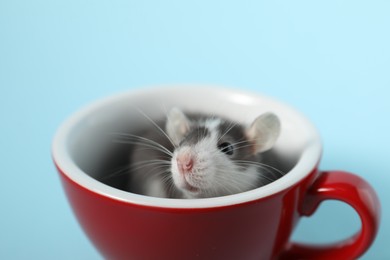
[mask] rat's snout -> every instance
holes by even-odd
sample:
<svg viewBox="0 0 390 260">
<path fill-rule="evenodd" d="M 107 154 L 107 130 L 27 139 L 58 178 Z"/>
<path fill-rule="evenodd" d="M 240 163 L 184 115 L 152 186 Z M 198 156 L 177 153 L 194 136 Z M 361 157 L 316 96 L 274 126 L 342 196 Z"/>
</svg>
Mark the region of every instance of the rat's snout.
<svg viewBox="0 0 390 260">
<path fill-rule="evenodd" d="M 186 152 L 179 153 L 176 158 L 176 160 L 178 167 L 179 171 L 181 174 L 185 174 L 191 171 L 193 167 L 194 163 L 194 159 L 192 154 L 190 152 L 186 151 Z"/>
</svg>

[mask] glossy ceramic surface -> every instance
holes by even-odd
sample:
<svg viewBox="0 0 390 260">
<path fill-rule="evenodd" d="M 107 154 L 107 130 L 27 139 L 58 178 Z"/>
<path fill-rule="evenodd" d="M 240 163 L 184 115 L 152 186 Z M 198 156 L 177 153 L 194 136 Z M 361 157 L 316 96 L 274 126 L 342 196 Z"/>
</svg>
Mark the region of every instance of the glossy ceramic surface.
<svg viewBox="0 0 390 260">
<path fill-rule="evenodd" d="M 371 245 L 378 229 L 380 212 L 379 202 L 372 188 L 361 178 L 351 174 L 342 172 L 319 172 L 317 168 L 320 158 L 321 146 L 317 132 L 308 121 L 297 112 L 287 106 L 269 98 L 233 90 L 217 88 L 207 92 L 205 87 L 194 86 L 183 91 L 173 88 L 159 88 L 127 93 L 102 100 L 71 117 L 60 129 L 54 141 L 53 152 L 54 160 L 60 173 L 64 188 L 75 213 L 84 230 L 103 255 L 110 259 L 153 259 L 157 258 L 172 259 L 250 259 L 300 258 L 312 259 L 332 257 L 334 258 L 353 259 L 359 256 Z M 248 111 L 249 117 L 267 108 L 280 115 L 284 131 L 275 149 L 282 151 L 289 150 L 301 153 L 295 165 L 287 175 L 267 186 L 239 194 L 216 198 L 192 200 L 179 200 L 152 198 L 117 190 L 96 181 L 81 170 L 75 162 L 79 144 L 73 141 L 81 137 L 94 136 L 93 131 L 103 123 L 108 124 L 107 120 L 124 108 L 119 105 L 137 102 L 137 106 L 149 107 L 157 95 L 164 105 L 182 105 L 188 108 L 196 108 L 199 100 L 203 99 L 202 105 L 197 108 L 206 111 L 213 108 L 216 100 L 220 102 L 218 108 L 226 114 L 229 108 L 238 117 L 243 110 Z M 362 220 L 362 230 L 353 237 L 330 246 L 318 247 L 299 245 L 289 241 L 290 236 L 301 216 L 312 214 L 320 202 L 329 199 L 335 199 L 343 201 L 355 208 Z M 152 114 L 159 110 L 157 105 L 154 109 L 148 111 Z M 296 143 L 291 141 L 291 135 L 295 137 Z M 114 104 L 119 104 L 116 108 L 112 108 Z"/>
</svg>

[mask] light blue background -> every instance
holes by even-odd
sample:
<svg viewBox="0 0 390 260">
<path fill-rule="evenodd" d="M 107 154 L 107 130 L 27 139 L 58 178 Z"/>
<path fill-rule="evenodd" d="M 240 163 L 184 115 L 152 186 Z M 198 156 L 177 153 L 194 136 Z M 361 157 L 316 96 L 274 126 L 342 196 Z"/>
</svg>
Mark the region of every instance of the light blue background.
<svg viewBox="0 0 390 260">
<path fill-rule="evenodd" d="M 101 259 L 78 225 L 65 198 L 58 176 L 52 164 L 50 152 L 51 141 L 56 129 L 65 118 L 84 105 L 96 99 L 122 91 L 157 84 L 182 83 L 201 83 L 226 85 L 264 93 L 293 105 L 309 117 L 320 130 L 325 143 L 321 169 L 341 169 L 354 172 L 369 181 L 378 192 L 383 208 L 381 228 L 373 246 L 362 259 L 390 259 L 390 209 L 389 124 L 390 104 L 390 1 L 149 1 L 96 1 L 0 0 L 0 205 L 0 259 Z M 327 242 L 347 237 L 359 229 L 359 218 L 350 207 L 338 202 L 325 202 L 314 216 L 301 222 L 293 238 L 302 241 Z"/>
</svg>

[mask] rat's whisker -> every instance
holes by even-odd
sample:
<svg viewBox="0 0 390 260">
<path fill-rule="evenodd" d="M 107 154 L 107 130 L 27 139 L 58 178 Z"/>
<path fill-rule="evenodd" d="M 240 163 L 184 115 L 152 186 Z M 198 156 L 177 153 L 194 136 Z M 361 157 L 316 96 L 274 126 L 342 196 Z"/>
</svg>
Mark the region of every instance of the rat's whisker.
<svg viewBox="0 0 390 260">
<path fill-rule="evenodd" d="M 157 142 L 147 138 L 140 136 L 128 133 L 111 133 L 111 135 L 113 135 L 117 138 L 112 140 L 114 142 L 121 143 L 136 144 L 140 143 L 139 144 L 150 147 L 151 148 L 158 148 L 165 153 L 171 156 L 174 154 L 169 150 L 169 149 Z"/>
<path fill-rule="evenodd" d="M 118 168 L 120 169 L 114 170 L 108 174 L 100 178 L 100 180 L 104 181 L 114 177 L 122 176 L 120 175 L 124 174 L 128 174 L 130 170 L 131 166 L 132 165 L 128 165 L 126 166 L 122 166 Z"/>
<path fill-rule="evenodd" d="M 148 167 L 152 167 L 151 170 L 155 169 L 156 168 L 168 167 L 170 165 L 168 164 L 167 164 L 159 162 L 149 163 L 150 162 L 145 162 L 145 163 L 137 165 L 133 165 L 130 169 L 132 171 L 134 171 L 142 169 Z"/>
<path fill-rule="evenodd" d="M 145 164 L 145 165 L 158 164 L 170 165 L 170 161 L 159 159 L 154 159 L 152 160 L 145 160 L 133 163 L 132 165 L 135 166 Z"/>
<path fill-rule="evenodd" d="M 219 138 L 218 137 L 217 143 L 219 143 L 225 135 L 229 133 L 238 123 L 234 122 L 230 122 L 230 124 L 229 128 L 225 131 L 224 132 Z"/>
<path fill-rule="evenodd" d="M 153 172 L 155 169 L 166 168 L 168 167 L 166 165 L 156 164 L 148 165 L 150 164 L 146 165 L 147 164 L 136 167 L 130 169 L 133 171 L 144 169 L 148 170 L 147 171 L 147 173 L 155 173 Z"/>
<path fill-rule="evenodd" d="M 160 133 L 162 133 L 169 141 L 173 146 L 174 147 L 176 147 L 175 143 L 173 141 L 163 129 L 159 126 L 158 125 L 158 124 L 147 115 L 139 108 L 136 108 L 138 112 L 142 115 L 158 129 Z"/>
<path fill-rule="evenodd" d="M 252 186 L 254 187 L 257 185 L 251 180 L 249 180 L 245 178 L 242 178 L 246 176 L 246 173 L 243 171 L 238 170 L 235 174 L 235 176 L 234 177 L 222 175 L 217 177 L 220 180 L 226 181 L 227 185 L 232 186 L 235 188 L 240 189 L 240 188 L 243 184 L 248 187 Z"/>
<path fill-rule="evenodd" d="M 280 174 L 280 177 L 284 176 L 286 173 L 270 165 L 258 162 L 249 161 L 241 160 L 237 160 L 236 163 L 238 164 L 252 166 L 256 166 L 260 168 L 266 169 L 270 169 Z"/>
</svg>

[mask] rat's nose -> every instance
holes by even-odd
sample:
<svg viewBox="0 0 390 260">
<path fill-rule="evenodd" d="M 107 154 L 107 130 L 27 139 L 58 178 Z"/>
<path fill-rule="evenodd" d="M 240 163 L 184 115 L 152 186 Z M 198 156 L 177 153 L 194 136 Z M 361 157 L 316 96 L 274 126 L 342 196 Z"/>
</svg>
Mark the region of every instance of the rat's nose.
<svg viewBox="0 0 390 260">
<path fill-rule="evenodd" d="M 176 159 L 177 163 L 180 173 L 184 174 L 192 170 L 194 162 L 192 155 L 189 153 L 180 153 L 182 154 L 178 154 Z"/>
</svg>

